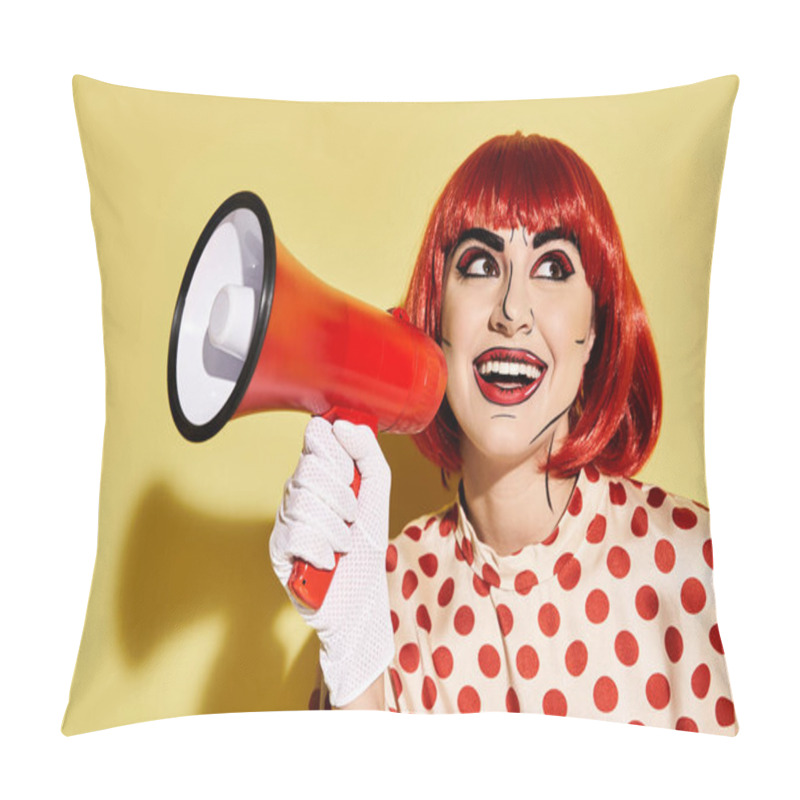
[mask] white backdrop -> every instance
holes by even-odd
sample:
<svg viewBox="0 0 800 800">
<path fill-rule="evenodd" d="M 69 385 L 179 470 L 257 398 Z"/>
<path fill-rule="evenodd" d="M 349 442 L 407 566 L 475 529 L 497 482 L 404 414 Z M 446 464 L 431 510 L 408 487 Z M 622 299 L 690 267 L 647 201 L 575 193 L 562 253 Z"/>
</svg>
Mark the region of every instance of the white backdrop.
<svg viewBox="0 0 800 800">
<path fill-rule="evenodd" d="M 2 580 L 2 761 L 0 791 L 6 797 L 49 797 L 61 792 L 95 797 L 172 796 L 324 796 L 345 789 L 355 796 L 504 795 L 696 797 L 735 789 L 785 797 L 796 785 L 798 546 L 794 453 L 798 450 L 795 337 L 798 321 L 797 193 L 798 165 L 794 108 L 799 74 L 789 3 L 761 0 L 742 14 L 735 4 L 672 0 L 668 3 L 466 2 L 336 3 L 180 2 L 141 0 L 128 4 L 77 1 L 14 5 L 1 24 L 3 234 L 0 327 L 2 346 Z M 115 83 L 162 90 L 299 100 L 442 100 L 517 99 L 623 93 L 675 86 L 735 72 L 740 78 L 721 199 L 712 277 L 707 390 L 707 460 L 718 612 L 741 730 L 735 740 L 536 715 L 424 719 L 375 714 L 254 714 L 176 719 L 67 738 L 59 733 L 83 623 L 94 561 L 104 406 L 100 283 L 89 211 L 89 195 L 70 95 L 74 72 Z"/>
</svg>

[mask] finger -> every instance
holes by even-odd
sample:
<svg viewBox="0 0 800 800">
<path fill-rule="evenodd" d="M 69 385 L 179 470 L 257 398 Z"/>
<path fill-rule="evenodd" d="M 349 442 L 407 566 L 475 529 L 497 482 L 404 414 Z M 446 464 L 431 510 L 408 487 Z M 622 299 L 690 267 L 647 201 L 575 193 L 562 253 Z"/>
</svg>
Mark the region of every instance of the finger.
<svg viewBox="0 0 800 800">
<path fill-rule="evenodd" d="M 292 478 L 292 482 L 295 486 L 306 489 L 321 498 L 337 516 L 346 522 L 352 523 L 355 519 L 357 504 L 354 492 L 351 487 L 354 467 L 351 460 L 347 457 L 347 473 L 343 474 L 335 469 L 331 469 L 330 464 L 314 453 L 310 453 L 303 456 Z"/>
<path fill-rule="evenodd" d="M 300 524 L 296 524 L 291 527 L 291 535 L 287 542 L 284 554 L 293 565 L 294 560 L 301 560 L 319 569 L 326 570 L 331 570 L 336 566 L 335 550 L 325 536 L 321 536 L 318 528 Z"/>
<path fill-rule="evenodd" d="M 333 433 L 333 426 L 326 420 L 320 417 L 312 417 L 306 428 L 304 440 L 304 453 L 313 453 L 328 462 L 332 468 L 344 475 L 352 474 L 352 460 L 348 455 Z"/>
<path fill-rule="evenodd" d="M 295 526 L 303 526 L 316 530 L 319 537 L 327 540 L 331 548 L 339 552 L 349 552 L 351 544 L 350 526 L 321 498 L 313 492 L 299 486 L 292 480 L 287 486 L 285 496 L 279 512 L 279 518 L 285 521 L 292 532 Z"/>
<path fill-rule="evenodd" d="M 391 473 L 375 436 L 370 428 L 364 425 L 356 425 L 344 420 L 338 420 L 333 424 L 332 433 L 347 454 L 355 463 L 362 477 L 362 482 L 383 479 L 389 482 Z"/>
</svg>

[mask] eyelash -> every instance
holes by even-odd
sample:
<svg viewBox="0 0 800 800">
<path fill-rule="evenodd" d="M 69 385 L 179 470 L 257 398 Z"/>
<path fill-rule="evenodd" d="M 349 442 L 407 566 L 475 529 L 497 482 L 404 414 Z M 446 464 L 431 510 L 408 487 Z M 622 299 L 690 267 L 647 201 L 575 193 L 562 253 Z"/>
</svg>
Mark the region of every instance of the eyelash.
<svg viewBox="0 0 800 800">
<path fill-rule="evenodd" d="M 543 255 L 536 263 L 531 271 L 531 277 L 536 278 L 538 277 L 546 280 L 561 281 L 565 280 L 572 275 L 575 271 L 573 266 L 566 254 L 561 251 L 552 251 Z M 536 274 L 542 265 L 551 262 L 557 265 L 560 274 L 556 276 L 537 276 Z"/>
<path fill-rule="evenodd" d="M 485 251 L 479 248 L 470 248 L 461 255 L 455 267 L 463 278 L 473 278 L 480 279 L 492 277 L 496 277 L 500 272 L 495 259 Z M 492 266 L 492 274 L 470 274 L 469 270 L 478 260 L 483 260 Z"/>
<path fill-rule="evenodd" d="M 499 270 L 496 260 L 482 248 L 470 248 L 461 255 L 456 265 L 456 269 L 463 278 L 470 279 L 482 279 L 499 276 Z M 531 270 L 530 277 L 544 280 L 563 281 L 576 272 L 570 260 L 561 250 L 547 252 L 540 257 Z M 481 259 L 491 266 L 491 273 L 470 273 L 471 267 Z M 558 274 L 554 276 L 540 276 L 536 274 L 543 265 L 548 263 L 553 263 L 557 270 Z"/>
</svg>

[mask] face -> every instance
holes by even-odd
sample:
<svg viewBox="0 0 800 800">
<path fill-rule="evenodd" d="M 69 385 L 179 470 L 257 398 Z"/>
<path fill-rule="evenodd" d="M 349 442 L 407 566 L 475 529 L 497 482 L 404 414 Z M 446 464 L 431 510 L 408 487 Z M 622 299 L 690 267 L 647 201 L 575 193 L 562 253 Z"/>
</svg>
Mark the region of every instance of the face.
<svg viewBox="0 0 800 800">
<path fill-rule="evenodd" d="M 492 458 L 518 461 L 534 455 L 543 455 L 568 433 L 567 413 L 574 402 L 595 337 L 593 322 L 594 301 L 577 247 L 556 231 L 495 230 L 477 227 L 463 233 L 446 261 L 442 314 L 442 343 L 448 367 L 447 399 L 467 441 L 462 441 L 462 455 L 468 446 Z"/>
</svg>

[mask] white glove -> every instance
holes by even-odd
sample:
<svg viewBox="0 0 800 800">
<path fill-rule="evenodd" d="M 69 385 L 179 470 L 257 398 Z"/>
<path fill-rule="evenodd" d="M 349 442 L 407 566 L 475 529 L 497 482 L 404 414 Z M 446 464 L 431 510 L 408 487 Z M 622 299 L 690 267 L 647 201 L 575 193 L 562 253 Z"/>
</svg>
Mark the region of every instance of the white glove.
<svg viewBox="0 0 800 800">
<path fill-rule="evenodd" d="M 371 429 L 340 420 L 333 424 L 314 416 L 306 428 L 303 452 L 293 477 L 288 481 L 270 541 L 270 553 L 274 571 L 285 588 L 296 559 L 301 559 L 320 569 L 333 569 L 336 553 L 343 553 L 321 609 L 314 611 L 297 602 L 291 592 L 287 592 L 306 621 L 316 630 L 321 644 L 320 662 L 333 706 L 344 706 L 359 696 L 384 672 L 394 655 L 394 640 L 390 616 L 385 561 L 388 538 L 389 496 L 391 473 Z M 350 487 L 354 474 L 354 461 L 362 477 L 357 499 Z"/>
</svg>

